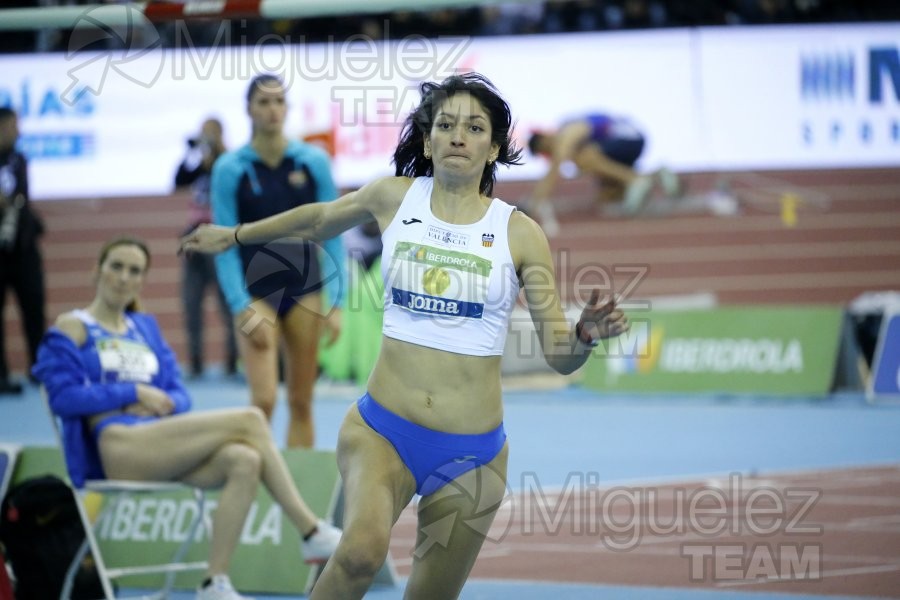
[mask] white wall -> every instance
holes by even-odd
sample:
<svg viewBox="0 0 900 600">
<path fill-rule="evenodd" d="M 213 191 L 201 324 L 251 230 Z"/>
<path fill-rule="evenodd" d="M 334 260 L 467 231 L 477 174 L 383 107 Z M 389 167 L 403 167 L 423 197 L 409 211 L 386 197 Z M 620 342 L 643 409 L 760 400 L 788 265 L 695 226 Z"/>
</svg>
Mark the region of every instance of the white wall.
<svg viewBox="0 0 900 600">
<path fill-rule="evenodd" d="M 127 52 L 0 56 L 0 104 L 12 104 L 20 113 L 24 147 L 31 155 L 32 197 L 39 199 L 167 193 L 187 139 L 208 114 L 224 120 L 228 144 L 235 148 L 250 136 L 243 98 L 250 76 L 263 71 L 282 72 L 290 86 L 289 134 L 297 135 L 334 127 L 339 141 L 335 172 L 340 185 L 351 186 L 392 171 L 389 159 L 399 131 L 398 123 L 417 102 L 416 82 L 443 78 L 455 69 L 477 70 L 492 78 L 511 104 L 523 144 L 532 129 L 549 128 L 568 116 L 595 110 L 626 114 L 645 130 L 649 141 L 640 165 L 646 168 L 663 163 L 680 170 L 900 166 L 900 24 L 858 26 L 717 28 L 501 38 L 452 39 L 330 45 L 280 43 L 257 48 L 230 45 L 200 50 L 182 42 L 181 49 L 160 50 L 152 35 Z M 501 176 L 522 179 L 540 177 L 544 164 L 529 155 L 527 164 Z"/>
</svg>

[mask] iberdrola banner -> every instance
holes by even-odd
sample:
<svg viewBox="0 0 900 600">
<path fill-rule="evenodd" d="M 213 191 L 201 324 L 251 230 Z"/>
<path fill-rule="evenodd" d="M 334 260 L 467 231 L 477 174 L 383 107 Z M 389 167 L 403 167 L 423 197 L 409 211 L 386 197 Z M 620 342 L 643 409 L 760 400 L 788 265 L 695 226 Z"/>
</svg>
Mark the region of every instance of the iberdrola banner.
<svg viewBox="0 0 900 600">
<path fill-rule="evenodd" d="M 822 395 L 830 390 L 836 364 L 843 311 L 840 307 L 806 306 L 775 307 L 733 307 L 708 310 L 629 312 L 633 329 L 627 334 L 599 346 L 585 367 L 584 386 L 605 391 L 666 392 L 704 392 L 788 395 Z"/>
<path fill-rule="evenodd" d="M 189 534 L 189 526 L 199 507 L 190 492 L 186 490 L 181 492 L 166 492 L 130 495 L 119 500 L 94 528 L 108 568 L 169 563 L 175 551 Z M 260 485 L 256 498 L 245 521 L 229 573 L 237 589 L 253 594 L 288 594 L 294 597 L 309 592 L 314 581 L 313 568 L 303 562 L 299 535 L 280 508 Z M 339 504 L 340 484 L 334 451 L 287 449 L 282 452 L 292 477 L 302 489 L 304 499 L 317 515 L 330 519 Z M 48 472 L 65 478 L 65 467 L 59 447 L 24 447 L 17 460 L 13 484 Z M 125 576 L 117 579 L 116 584 L 124 588 L 162 588 L 165 576 L 160 574 Z M 185 562 L 204 561 L 208 556 L 209 531 L 198 531 L 192 545 L 184 558 Z M 95 520 L 116 496 L 89 492 L 84 496 L 85 507 L 91 519 Z M 194 590 L 205 575 L 201 570 L 179 573 L 175 581 L 175 589 Z M 218 492 L 208 492 L 203 510 L 210 519 L 217 506 Z M 378 576 L 380 582 L 390 582 L 384 573 L 393 569 L 389 562 Z"/>
</svg>

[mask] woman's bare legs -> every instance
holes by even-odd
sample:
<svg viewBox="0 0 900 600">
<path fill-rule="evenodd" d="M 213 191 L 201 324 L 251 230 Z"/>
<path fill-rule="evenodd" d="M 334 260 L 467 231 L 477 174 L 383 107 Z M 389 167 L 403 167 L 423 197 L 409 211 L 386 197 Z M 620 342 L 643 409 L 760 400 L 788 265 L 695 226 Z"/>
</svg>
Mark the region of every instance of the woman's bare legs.
<svg viewBox="0 0 900 600">
<path fill-rule="evenodd" d="M 286 348 L 285 369 L 289 410 L 289 422 L 287 436 L 287 447 L 314 447 L 314 425 L 312 417 L 313 389 L 318 375 L 318 347 L 323 322 L 321 293 L 313 293 L 302 297 L 300 303 L 294 306 L 284 317 L 280 324 Z"/>
<path fill-rule="evenodd" d="M 500 453 L 487 465 L 465 473 L 433 494 L 422 499 L 419 504 L 417 546 L 422 552 L 414 551 L 414 562 L 404 595 L 406 600 L 437 600 L 457 598 L 473 566 L 496 513 L 506 496 L 506 479 L 508 446 L 504 446 Z M 435 538 L 449 540 L 445 545 L 432 543 Z M 441 532 L 435 528 L 450 527 L 451 531 Z"/>
<path fill-rule="evenodd" d="M 186 483 L 203 488 L 221 488 L 218 505 L 213 514 L 207 575 L 228 573 L 230 561 L 239 542 L 246 517 L 257 494 L 261 468 L 261 455 L 256 449 L 243 443 L 227 443 L 214 453 L 208 462 L 182 479 Z"/>
<path fill-rule="evenodd" d="M 610 204 L 615 204 L 621 202 L 625 194 L 626 186 L 620 180 L 604 177 L 597 177 L 597 188 L 596 199 L 598 204 L 602 206 Z"/>
<path fill-rule="evenodd" d="M 414 479 L 390 443 L 366 425 L 354 404 L 347 415 L 340 431 L 337 455 L 345 493 L 344 529 L 340 544 L 318 580 L 310 596 L 310 600 L 350 600 L 362 598 L 387 556 L 392 527 L 416 491 Z"/>
<path fill-rule="evenodd" d="M 629 166 L 613 160 L 603 153 L 596 144 L 586 144 L 578 153 L 574 160 L 576 165 L 581 173 L 618 181 L 621 186 L 626 186 L 636 179 L 639 174 Z"/>
<path fill-rule="evenodd" d="M 233 445 L 245 445 L 259 456 L 258 478 L 301 534 L 309 533 L 319 520 L 302 498 L 294 483 L 286 464 L 271 435 L 268 423 L 261 412 L 254 407 L 182 414 L 137 426 L 111 425 L 102 431 L 99 445 L 104 468 L 110 478 L 132 480 L 182 481 L 196 485 L 212 482 L 214 488 L 235 474 L 225 473 L 223 466 L 247 471 L 250 460 L 241 450 L 230 450 Z M 216 511 L 232 510 L 222 498 Z M 246 515 L 246 509 L 240 518 L 232 518 L 242 524 Z M 252 491 L 255 498 L 256 485 Z"/>
<path fill-rule="evenodd" d="M 582 173 L 590 173 L 606 182 L 615 182 L 615 187 L 610 189 L 621 189 L 620 206 L 623 214 L 633 216 L 638 214 L 643 209 L 653 190 L 655 178 L 648 175 L 642 175 L 626 164 L 620 163 L 606 156 L 596 144 L 589 144 L 582 149 L 576 158 L 576 164 Z M 603 201 L 609 199 L 601 189 L 598 200 Z"/>
<path fill-rule="evenodd" d="M 235 330 L 239 351 L 244 363 L 245 372 L 250 390 L 252 405 L 258 407 L 270 422 L 274 412 L 277 395 L 279 377 L 278 370 L 278 343 L 279 329 L 277 313 L 270 305 L 255 298 L 252 307 L 254 315 L 249 323 L 242 324 L 235 321 Z M 255 326 L 248 330 L 250 324 Z"/>
</svg>

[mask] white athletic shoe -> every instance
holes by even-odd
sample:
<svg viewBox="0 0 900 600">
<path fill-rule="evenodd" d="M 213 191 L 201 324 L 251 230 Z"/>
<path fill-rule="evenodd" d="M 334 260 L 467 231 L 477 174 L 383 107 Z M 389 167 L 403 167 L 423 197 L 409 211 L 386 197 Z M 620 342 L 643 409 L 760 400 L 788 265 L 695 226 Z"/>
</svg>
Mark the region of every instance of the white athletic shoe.
<svg viewBox="0 0 900 600">
<path fill-rule="evenodd" d="M 197 589 L 196 600 L 252 600 L 254 599 L 239 594 L 233 587 L 228 576 L 221 574 L 212 576 L 212 581 L 209 586 Z"/>
<path fill-rule="evenodd" d="M 682 192 L 682 183 L 680 177 L 669 169 L 664 166 L 657 171 L 656 176 L 665 194 L 668 198 L 676 198 L 681 196 Z"/>
<path fill-rule="evenodd" d="M 648 198 L 653 187 L 653 178 L 643 175 L 635 178 L 626 188 L 623 203 L 623 209 L 625 214 L 632 215 L 636 214 L 642 209 Z"/>
<path fill-rule="evenodd" d="M 309 539 L 301 542 L 301 549 L 305 563 L 310 564 L 320 564 L 326 562 L 334 553 L 341 538 L 342 532 L 341 530 L 321 520 L 317 524 L 318 531 Z"/>
</svg>

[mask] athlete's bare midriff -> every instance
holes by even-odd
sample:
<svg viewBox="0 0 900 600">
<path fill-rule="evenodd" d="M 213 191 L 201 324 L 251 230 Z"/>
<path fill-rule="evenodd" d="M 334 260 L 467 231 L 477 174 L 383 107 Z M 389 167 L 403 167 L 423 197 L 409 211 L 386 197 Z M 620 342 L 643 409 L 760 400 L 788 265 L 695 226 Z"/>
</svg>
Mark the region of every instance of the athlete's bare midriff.
<svg viewBox="0 0 900 600">
<path fill-rule="evenodd" d="M 470 356 L 437 350 L 382 336 L 381 352 L 368 384 L 368 391 L 377 402 L 396 414 L 421 426 L 445 432 L 473 434 L 489 431 L 497 427 L 503 419 L 500 379 L 501 356 Z"/>
</svg>

